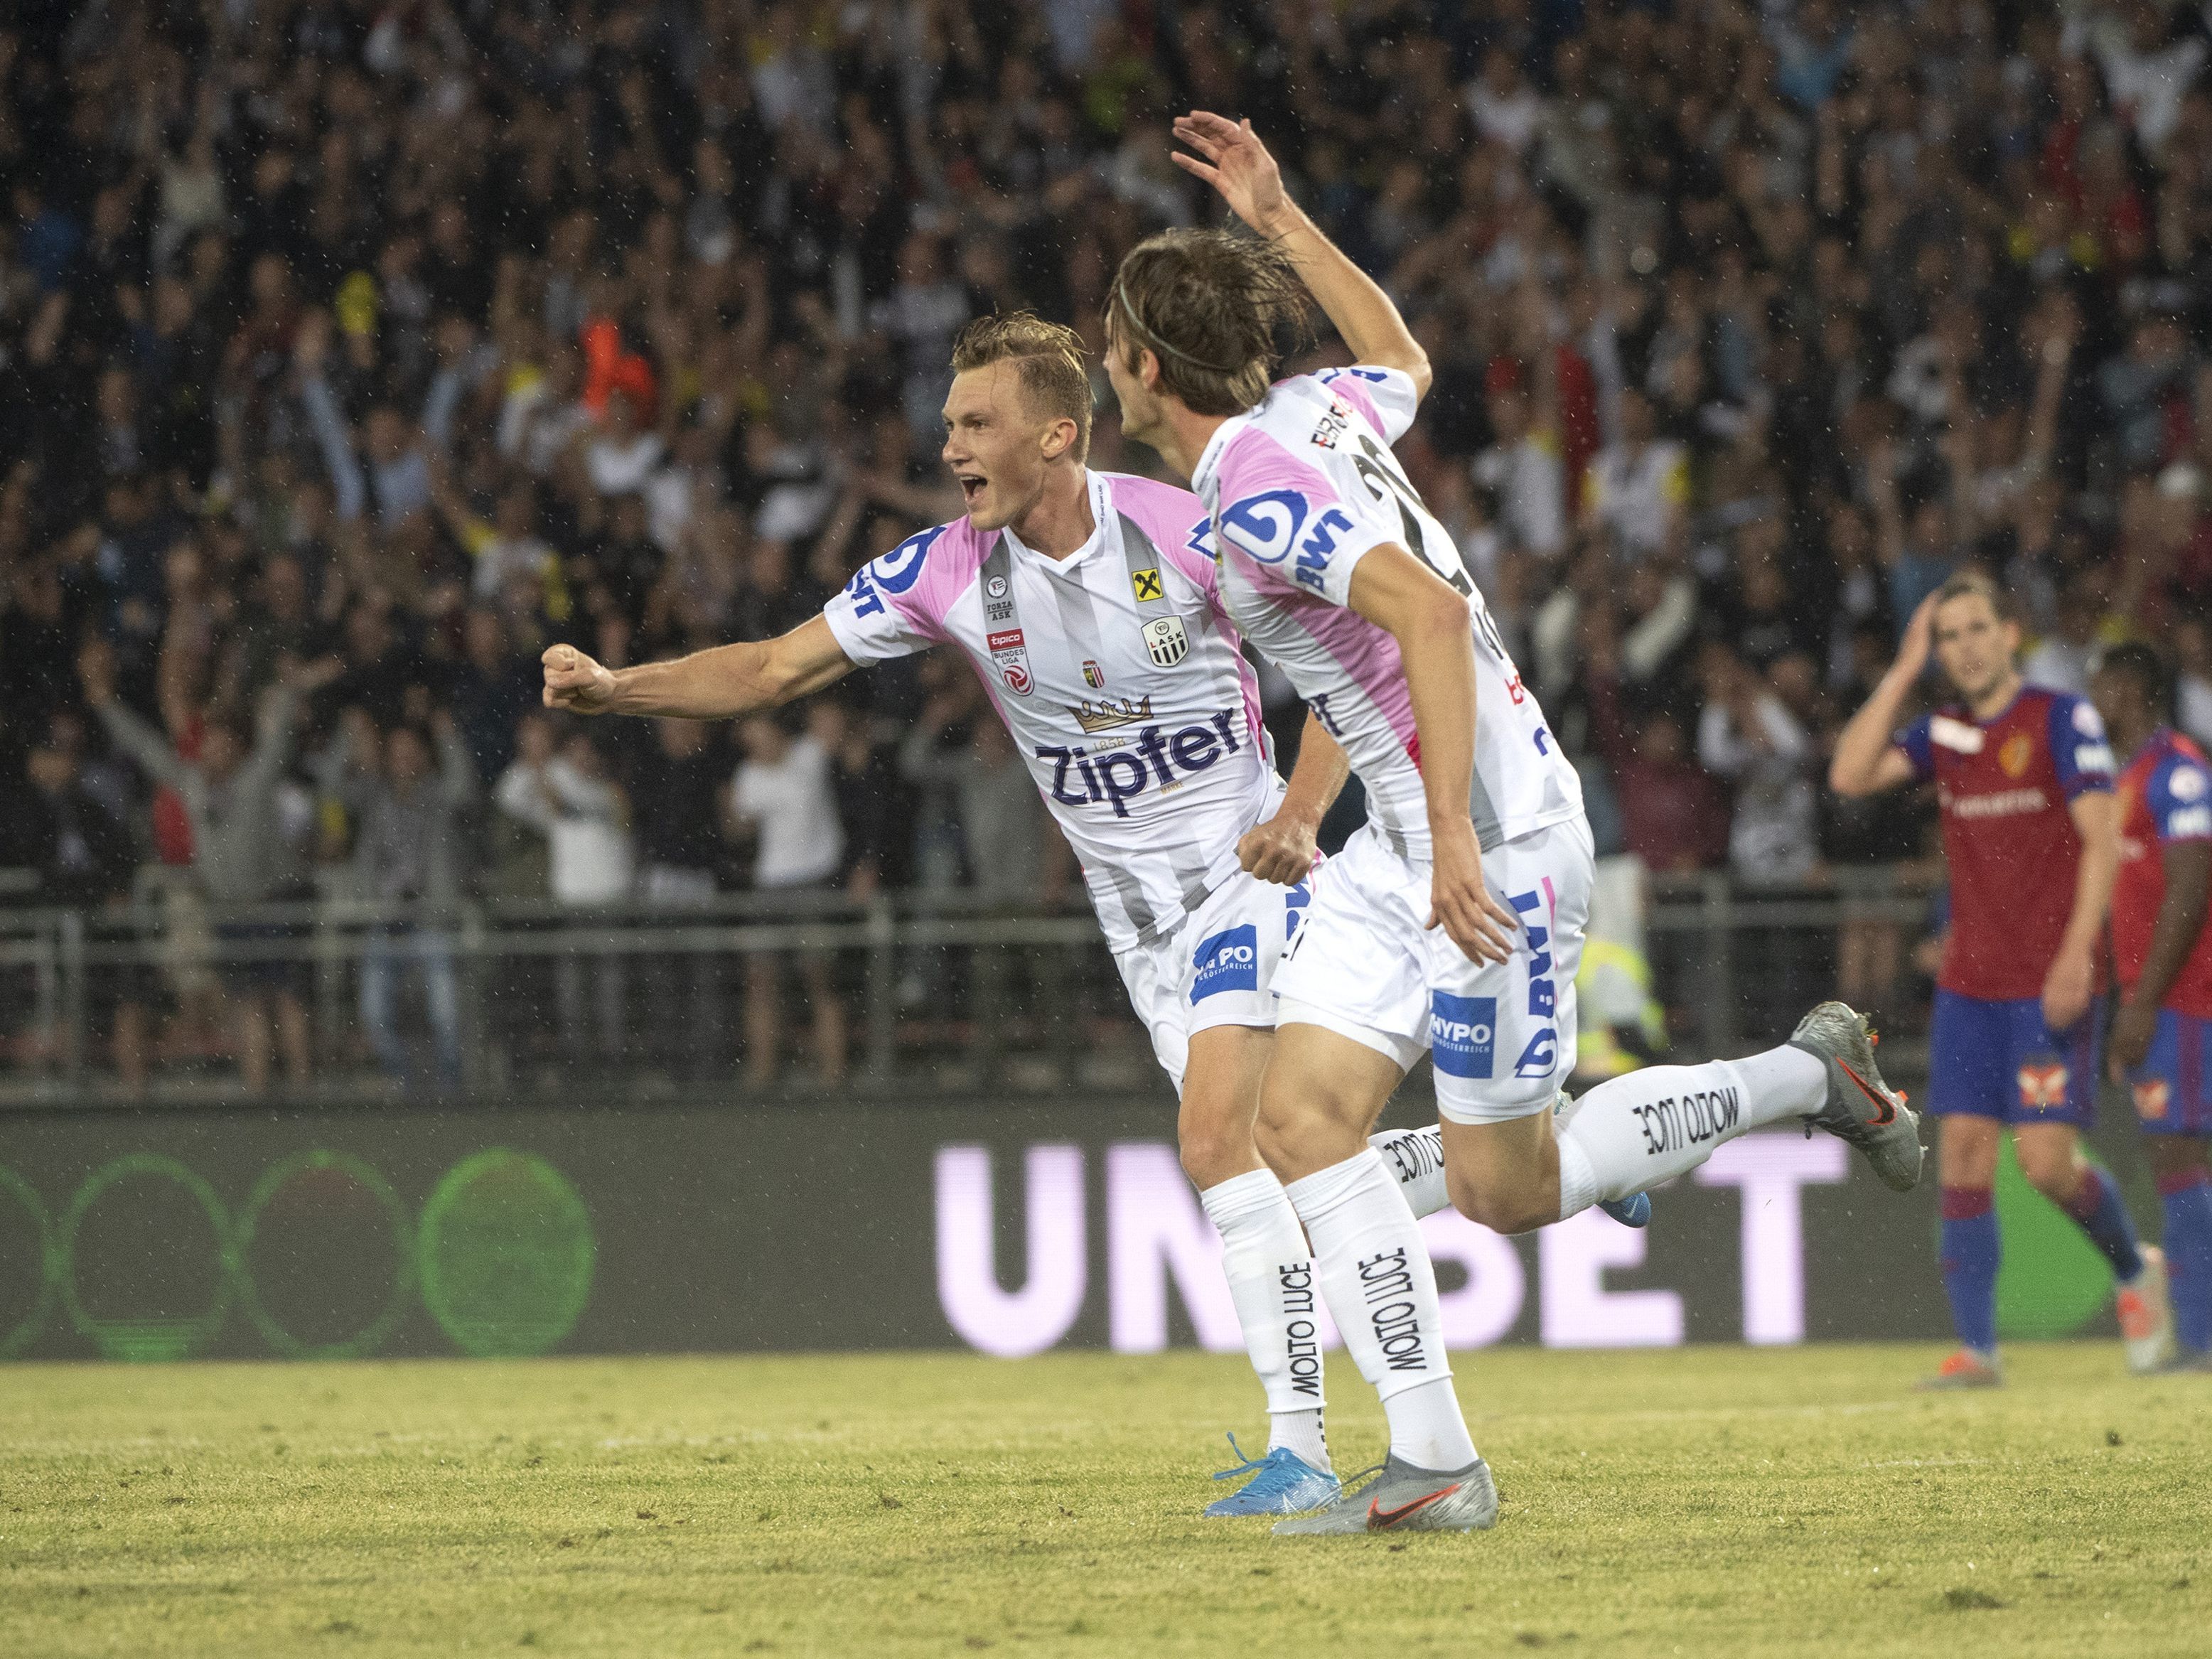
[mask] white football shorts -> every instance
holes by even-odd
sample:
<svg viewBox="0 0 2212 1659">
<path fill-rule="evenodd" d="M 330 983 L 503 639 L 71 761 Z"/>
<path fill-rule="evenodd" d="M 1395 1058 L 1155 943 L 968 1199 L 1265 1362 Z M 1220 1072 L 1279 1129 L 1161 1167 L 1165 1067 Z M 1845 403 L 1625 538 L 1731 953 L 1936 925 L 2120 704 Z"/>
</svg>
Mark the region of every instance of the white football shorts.
<svg viewBox="0 0 2212 1659">
<path fill-rule="evenodd" d="M 1279 1024 L 1314 1024 L 1374 1048 L 1409 1071 L 1425 1050 L 1432 1054 L 1438 1113 L 1452 1121 L 1471 1124 L 1507 1121 L 1551 1109 L 1573 1067 L 1577 1034 L 1574 980 L 1579 964 L 1594 875 L 1594 849 L 1587 820 L 1579 815 L 1510 841 L 1482 854 L 1486 884 L 1522 920 L 1516 951 L 1504 963 L 1476 963 L 1458 949 L 1443 928 L 1428 929 L 1432 881 L 1428 860 L 1397 854 L 1371 823 L 1357 833 L 1317 875 L 1314 899 L 1275 978 Z"/>
<path fill-rule="evenodd" d="M 1274 979 L 1285 945 L 1298 929 L 1312 890 L 1312 878 L 1291 889 L 1268 883 L 1240 871 L 1227 879 L 1172 933 L 1115 955 L 1134 1011 L 1149 1032 L 1157 1058 L 1181 1094 L 1191 1036 L 1219 1024 L 1273 1028 L 1277 1022 Z"/>
</svg>

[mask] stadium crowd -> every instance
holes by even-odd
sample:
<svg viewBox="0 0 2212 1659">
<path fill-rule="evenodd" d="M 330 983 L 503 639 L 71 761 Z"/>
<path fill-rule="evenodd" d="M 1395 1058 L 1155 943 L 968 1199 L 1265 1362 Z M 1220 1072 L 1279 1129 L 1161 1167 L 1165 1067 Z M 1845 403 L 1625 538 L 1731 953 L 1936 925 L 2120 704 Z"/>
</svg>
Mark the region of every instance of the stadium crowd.
<svg viewBox="0 0 2212 1659">
<path fill-rule="evenodd" d="M 1077 324 L 1097 350 L 1106 272 L 1146 233 L 1212 210 L 1168 159 L 1167 117 L 1193 104 L 1251 117 L 1330 232 L 1400 299 L 1437 365 L 1436 391 L 1401 453 L 1427 501 L 1455 532 L 1527 675 L 1584 773 L 1601 849 L 1772 884 L 1923 854 L 1927 814 L 1851 807 L 1820 787 L 1827 744 L 1892 654 L 1903 618 L 1962 562 L 1993 569 L 2023 605 L 2034 681 L 2078 690 L 2100 644 L 2148 635 L 2177 661 L 2184 726 L 2212 736 L 2212 44 L 2198 9 L 2156 4 L 1567 0 L 747 3 L 744 1 L 23 0 L 0 26 L 0 865 L 33 872 L 31 901 L 103 906 L 165 866 L 218 902 L 356 892 L 441 916 L 473 894 L 680 907 L 729 889 L 976 884 L 1010 904 L 1060 902 L 1066 858 L 967 669 L 939 654 L 859 674 L 783 720 L 557 726 L 536 708 L 539 650 L 570 640 L 613 665 L 793 627 L 872 556 L 961 507 L 935 461 L 950 340 L 972 316 L 1023 306 Z M 251 964 L 231 986 L 250 1077 L 307 1065 L 295 987 Z M 426 988 L 441 1070 L 455 1064 L 449 960 L 395 930 L 361 976 L 371 1035 L 403 976 Z M 1157 470 L 1119 434 L 1102 370 L 1095 466 Z M 609 992 L 572 969 L 558 988 L 579 1023 Z M 113 994 L 126 1071 L 143 998 Z M 1300 711 L 1272 678 L 1270 722 L 1289 737 Z"/>
</svg>

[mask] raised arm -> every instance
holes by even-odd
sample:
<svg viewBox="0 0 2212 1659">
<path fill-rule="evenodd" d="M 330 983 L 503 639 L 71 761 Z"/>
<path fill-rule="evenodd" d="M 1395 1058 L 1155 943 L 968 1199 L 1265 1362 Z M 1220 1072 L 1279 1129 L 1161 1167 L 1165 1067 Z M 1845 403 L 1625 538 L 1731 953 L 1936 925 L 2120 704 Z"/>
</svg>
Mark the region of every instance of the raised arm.
<svg viewBox="0 0 2212 1659">
<path fill-rule="evenodd" d="M 824 617 L 817 616 L 776 639 L 715 647 L 673 660 L 611 671 L 574 646 L 556 645 L 542 653 L 544 706 L 586 714 L 615 714 L 698 719 L 725 719 L 789 702 L 827 687 L 853 668 Z"/>
<path fill-rule="evenodd" d="M 1279 243 L 1295 263 L 1308 288 L 1358 362 L 1403 371 L 1414 381 L 1417 396 L 1425 398 L 1433 378 L 1429 359 L 1389 295 L 1329 239 L 1285 191 L 1278 166 L 1247 120 L 1240 123 L 1208 112 L 1194 111 L 1174 122 L 1174 137 L 1197 154 L 1174 153 L 1173 161 L 1183 169 L 1214 186 L 1242 221 L 1260 234 Z"/>
<path fill-rule="evenodd" d="M 1899 655 L 1867 702 L 1849 720 L 1838 738 L 1828 777 L 1831 789 L 1846 798 L 1872 795 L 1910 781 L 1915 774 L 1911 760 L 1892 740 L 1900 716 L 1928 659 L 1936 597 L 1931 595 L 1920 605 L 1907 627 Z"/>
<path fill-rule="evenodd" d="M 155 781 L 183 792 L 197 773 L 162 734 L 126 707 L 118 694 L 114 652 L 104 641 L 95 641 L 87 646 L 79 656 L 79 675 L 85 699 L 106 729 L 112 740 L 134 760 Z"/>
</svg>

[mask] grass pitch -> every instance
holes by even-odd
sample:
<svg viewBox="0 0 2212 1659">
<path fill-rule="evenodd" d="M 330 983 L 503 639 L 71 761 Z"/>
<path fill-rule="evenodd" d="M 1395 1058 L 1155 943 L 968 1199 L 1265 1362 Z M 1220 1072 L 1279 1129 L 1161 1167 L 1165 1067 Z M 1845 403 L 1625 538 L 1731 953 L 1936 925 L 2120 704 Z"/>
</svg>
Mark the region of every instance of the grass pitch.
<svg viewBox="0 0 2212 1659">
<path fill-rule="evenodd" d="M 2204 1654 L 2212 1644 L 2212 1377 L 2128 1378 L 2110 1345 L 2016 1347 L 2005 1392 L 1929 1397 L 1908 1391 L 1936 1353 L 1905 1347 L 1575 1354 L 1507 1349 L 1462 1357 L 1459 1385 L 1504 1498 L 1501 1525 L 1487 1535 L 1274 1540 L 1263 1523 L 1202 1521 L 1224 1425 L 1262 1435 L 1251 1380 L 1237 1358 L 1058 1356 L 1017 1364 L 946 1356 L 0 1368 L 0 1653 L 360 1654 L 532 1649 L 555 1654 L 1357 1652 L 1644 1654 Z M 1380 1452 L 1380 1415 L 1341 1357 L 1330 1375 L 1340 1468 Z"/>
</svg>

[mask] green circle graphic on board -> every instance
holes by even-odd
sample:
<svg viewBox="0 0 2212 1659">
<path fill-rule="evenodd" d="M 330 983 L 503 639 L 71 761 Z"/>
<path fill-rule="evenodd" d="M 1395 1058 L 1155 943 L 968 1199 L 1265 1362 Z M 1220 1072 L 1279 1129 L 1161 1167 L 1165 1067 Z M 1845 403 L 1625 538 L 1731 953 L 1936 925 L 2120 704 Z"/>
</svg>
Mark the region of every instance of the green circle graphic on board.
<svg viewBox="0 0 2212 1659">
<path fill-rule="evenodd" d="M 2096 1316 L 2112 1299 L 2114 1286 L 2111 1267 L 2072 1218 L 2027 1182 L 2008 1135 L 2002 1138 L 1995 1192 L 2002 1255 L 1996 1285 L 1996 1321 L 2000 1336 L 2021 1340 L 2070 1335 Z"/>
<path fill-rule="evenodd" d="M 532 1153 L 494 1147 L 465 1158 L 445 1176 L 423 1206 L 416 1264 L 425 1304 L 459 1349 L 474 1357 L 532 1356 L 548 1352 L 571 1333 L 589 1297 L 597 1249 L 587 1211 L 573 1185 L 554 1167 Z"/>
<path fill-rule="evenodd" d="M 273 1349 L 287 1357 L 304 1358 L 352 1358 L 375 1353 L 407 1312 L 413 1275 L 413 1229 L 405 1206 L 379 1171 L 364 1161 L 348 1153 L 312 1150 L 284 1160 L 269 1169 L 257 1182 L 238 1220 L 233 1251 L 243 1305 L 250 1318 Z M 380 1311 L 362 1328 L 350 1335 L 319 1343 L 302 1339 L 284 1327 L 265 1307 L 251 1269 L 250 1255 L 262 1217 L 271 1202 L 294 1182 L 349 1184 L 365 1191 L 389 1224 L 394 1264 L 391 1285 Z"/>
<path fill-rule="evenodd" d="M 34 1340 L 50 1316 L 57 1296 L 55 1251 L 51 1220 L 35 1190 L 12 1170 L 0 1166 L 0 1193 L 11 1196 L 28 1217 L 35 1237 L 34 1255 L 30 1265 L 37 1284 L 30 1309 L 12 1328 L 0 1333 L 0 1360 L 15 1356 Z"/>
<path fill-rule="evenodd" d="M 203 1178 L 177 1160 L 160 1154 L 139 1153 L 121 1158 L 97 1170 L 76 1193 L 60 1224 L 53 1258 L 61 1300 L 76 1329 L 94 1341 L 104 1357 L 137 1363 L 184 1359 L 204 1347 L 220 1329 L 233 1297 L 236 1274 L 228 1216 L 214 1190 Z M 197 1201 L 212 1231 L 216 1268 L 206 1308 L 194 1315 L 145 1310 L 128 1316 L 98 1315 L 86 1306 L 80 1286 L 80 1231 L 94 1205 L 109 1188 L 133 1178 L 161 1181 L 179 1187 Z M 183 1254 L 166 1233 L 145 1235 L 141 1244 L 159 1247 L 160 1257 L 183 1260 Z M 125 1218 L 142 1228 L 157 1221 L 141 1206 Z"/>
</svg>

